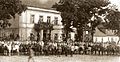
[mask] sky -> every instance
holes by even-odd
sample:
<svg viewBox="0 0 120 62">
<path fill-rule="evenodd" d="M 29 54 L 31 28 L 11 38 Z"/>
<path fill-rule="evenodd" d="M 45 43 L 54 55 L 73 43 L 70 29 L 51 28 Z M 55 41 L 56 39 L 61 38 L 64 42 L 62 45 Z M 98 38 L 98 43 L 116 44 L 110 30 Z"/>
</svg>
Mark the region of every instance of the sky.
<svg viewBox="0 0 120 62">
<path fill-rule="evenodd" d="M 115 4 L 120 6 L 120 0 L 110 0 L 112 4 Z"/>
<path fill-rule="evenodd" d="M 40 7 L 47 8 L 51 8 L 53 4 L 56 4 L 54 3 L 60 1 L 58 0 L 22 0 L 23 2 L 24 3 L 28 5 L 30 5 Z M 120 0 L 110 0 L 112 4 L 114 4 L 120 7 Z M 120 9 L 120 8 L 119 7 L 119 9 Z"/>
<path fill-rule="evenodd" d="M 109 0 L 112 2 L 110 3 L 116 5 L 119 10 L 120 10 L 120 0 Z"/>
</svg>

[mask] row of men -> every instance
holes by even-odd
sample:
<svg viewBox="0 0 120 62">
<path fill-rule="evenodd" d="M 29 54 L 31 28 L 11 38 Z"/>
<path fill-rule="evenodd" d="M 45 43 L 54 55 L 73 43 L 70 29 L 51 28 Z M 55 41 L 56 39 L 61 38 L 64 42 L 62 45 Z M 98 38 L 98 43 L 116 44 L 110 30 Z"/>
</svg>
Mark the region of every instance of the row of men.
<svg viewBox="0 0 120 62">
<path fill-rule="evenodd" d="M 38 42 L 30 43 L 32 42 L 28 43 L 18 43 L 11 42 L 7 43 L 1 43 L 0 48 L 0 53 L 4 54 L 5 55 L 11 55 L 12 52 L 12 54 L 16 53 L 18 54 L 27 55 L 29 52 L 29 47 L 31 47 L 35 53 L 35 55 L 67 55 L 65 56 L 70 55 L 72 56 L 74 54 L 103 54 L 101 55 L 105 54 L 109 54 L 107 55 L 114 54 L 118 54 L 116 55 L 120 54 L 120 47 L 118 45 L 114 44 L 107 44 L 105 45 L 101 43 L 53 43 L 55 42 L 51 43 L 46 43 L 46 44 L 43 42 L 36 43 Z"/>
</svg>

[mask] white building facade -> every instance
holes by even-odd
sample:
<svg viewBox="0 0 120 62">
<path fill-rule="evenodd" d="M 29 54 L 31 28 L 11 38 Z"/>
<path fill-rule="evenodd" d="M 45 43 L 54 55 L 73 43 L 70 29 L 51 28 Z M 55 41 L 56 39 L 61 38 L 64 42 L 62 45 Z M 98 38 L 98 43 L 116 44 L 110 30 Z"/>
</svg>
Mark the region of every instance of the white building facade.
<svg viewBox="0 0 120 62">
<path fill-rule="evenodd" d="M 28 9 L 24 12 L 23 12 L 19 18 L 19 30 L 20 40 L 30 40 L 30 38 L 29 38 L 31 33 L 35 32 L 34 31 L 33 26 L 34 28 L 34 24 L 40 22 L 38 21 L 44 22 L 48 22 L 52 24 L 53 24 L 53 30 L 51 32 L 51 40 L 56 40 L 54 39 L 61 40 L 62 40 L 62 31 L 63 33 L 62 28 L 63 28 L 61 20 L 62 20 L 61 15 L 60 17 L 60 12 L 53 10 L 49 9 L 45 9 L 33 7 L 28 7 Z M 44 36 L 47 32 L 46 31 L 41 29 L 40 32 L 40 40 L 43 40 Z M 35 33 L 34 35 L 36 35 Z"/>
<path fill-rule="evenodd" d="M 105 32 L 106 33 L 101 32 L 97 27 L 96 30 L 96 31 L 94 35 L 93 40 L 95 42 L 117 42 L 115 43 L 119 42 L 119 37 L 114 34 L 115 31 L 114 30 L 110 30 L 106 29 Z"/>
</svg>

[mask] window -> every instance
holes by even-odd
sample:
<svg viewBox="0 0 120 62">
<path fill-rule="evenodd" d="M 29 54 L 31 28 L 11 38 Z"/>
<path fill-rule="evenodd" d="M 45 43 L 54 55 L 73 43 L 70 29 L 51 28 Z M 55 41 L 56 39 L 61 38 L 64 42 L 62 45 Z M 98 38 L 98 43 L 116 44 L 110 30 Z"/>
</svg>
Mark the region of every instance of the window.
<svg viewBox="0 0 120 62">
<path fill-rule="evenodd" d="M 30 23 L 34 23 L 34 15 L 31 15 L 30 18 Z"/>
<path fill-rule="evenodd" d="M 57 25 L 58 25 L 58 17 L 55 17 L 55 19 L 54 24 Z"/>
<path fill-rule="evenodd" d="M 65 36 L 66 38 L 65 34 L 61 34 L 62 36 L 62 40 L 65 41 Z"/>
<path fill-rule="evenodd" d="M 114 41 L 113 37 L 112 39 L 111 37 L 111 41 Z"/>
<path fill-rule="evenodd" d="M 63 38 L 64 36 L 65 38 L 65 34 L 61 34 Z"/>
<path fill-rule="evenodd" d="M 58 40 L 58 34 L 55 34 L 54 36 L 54 40 Z"/>
<path fill-rule="evenodd" d="M 51 17 L 49 16 L 47 16 L 47 23 L 50 23 Z"/>
<path fill-rule="evenodd" d="M 32 42 L 35 38 L 34 34 L 32 33 L 30 33 L 30 39 Z"/>
<path fill-rule="evenodd" d="M 43 22 L 43 16 L 39 16 L 39 22 Z"/>
<path fill-rule="evenodd" d="M 95 42 L 99 41 L 98 40 L 96 36 Z"/>
</svg>

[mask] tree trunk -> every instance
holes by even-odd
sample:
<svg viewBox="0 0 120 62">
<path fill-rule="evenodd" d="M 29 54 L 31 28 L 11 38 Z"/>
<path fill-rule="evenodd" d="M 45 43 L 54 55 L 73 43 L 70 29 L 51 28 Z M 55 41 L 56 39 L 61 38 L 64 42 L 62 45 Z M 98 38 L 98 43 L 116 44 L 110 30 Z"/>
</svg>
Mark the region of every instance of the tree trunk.
<svg viewBox="0 0 120 62">
<path fill-rule="evenodd" d="M 65 40 L 67 43 L 68 35 L 69 31 L 68 33 L 67 29 L 65 34 L 66 36 Z"/>
<path fill-rule="evenodd" d="M 83 29 L 82 28 L 78 28 L 77 31 L 77 41 L 78 41 L 82 42 L 83 40 Z"/>
<path fill-rule="evenodd" d="M 37 33 L 37 42 L 41 41 L 40 40 L 40 36 L 38 31 Z"/>
<path fill-rule="evenodd" d="M 92 25 L 91 37 L 92 37 L 90 41 L 91 42 L 93 42 L 94 33 L 95 27 L 94 29 Z"/>
<path fill-rule="evenodd" d="M 49 39 L 51 42 L 51 30 L 49 30 Z"/>
<path fill-rule="evenodd" d="M 91 37 L 92 37 L 90 41 L 91 42 L 93 42 L 93 37 L 94 33 L 91 33 Z"/>
</svg>

